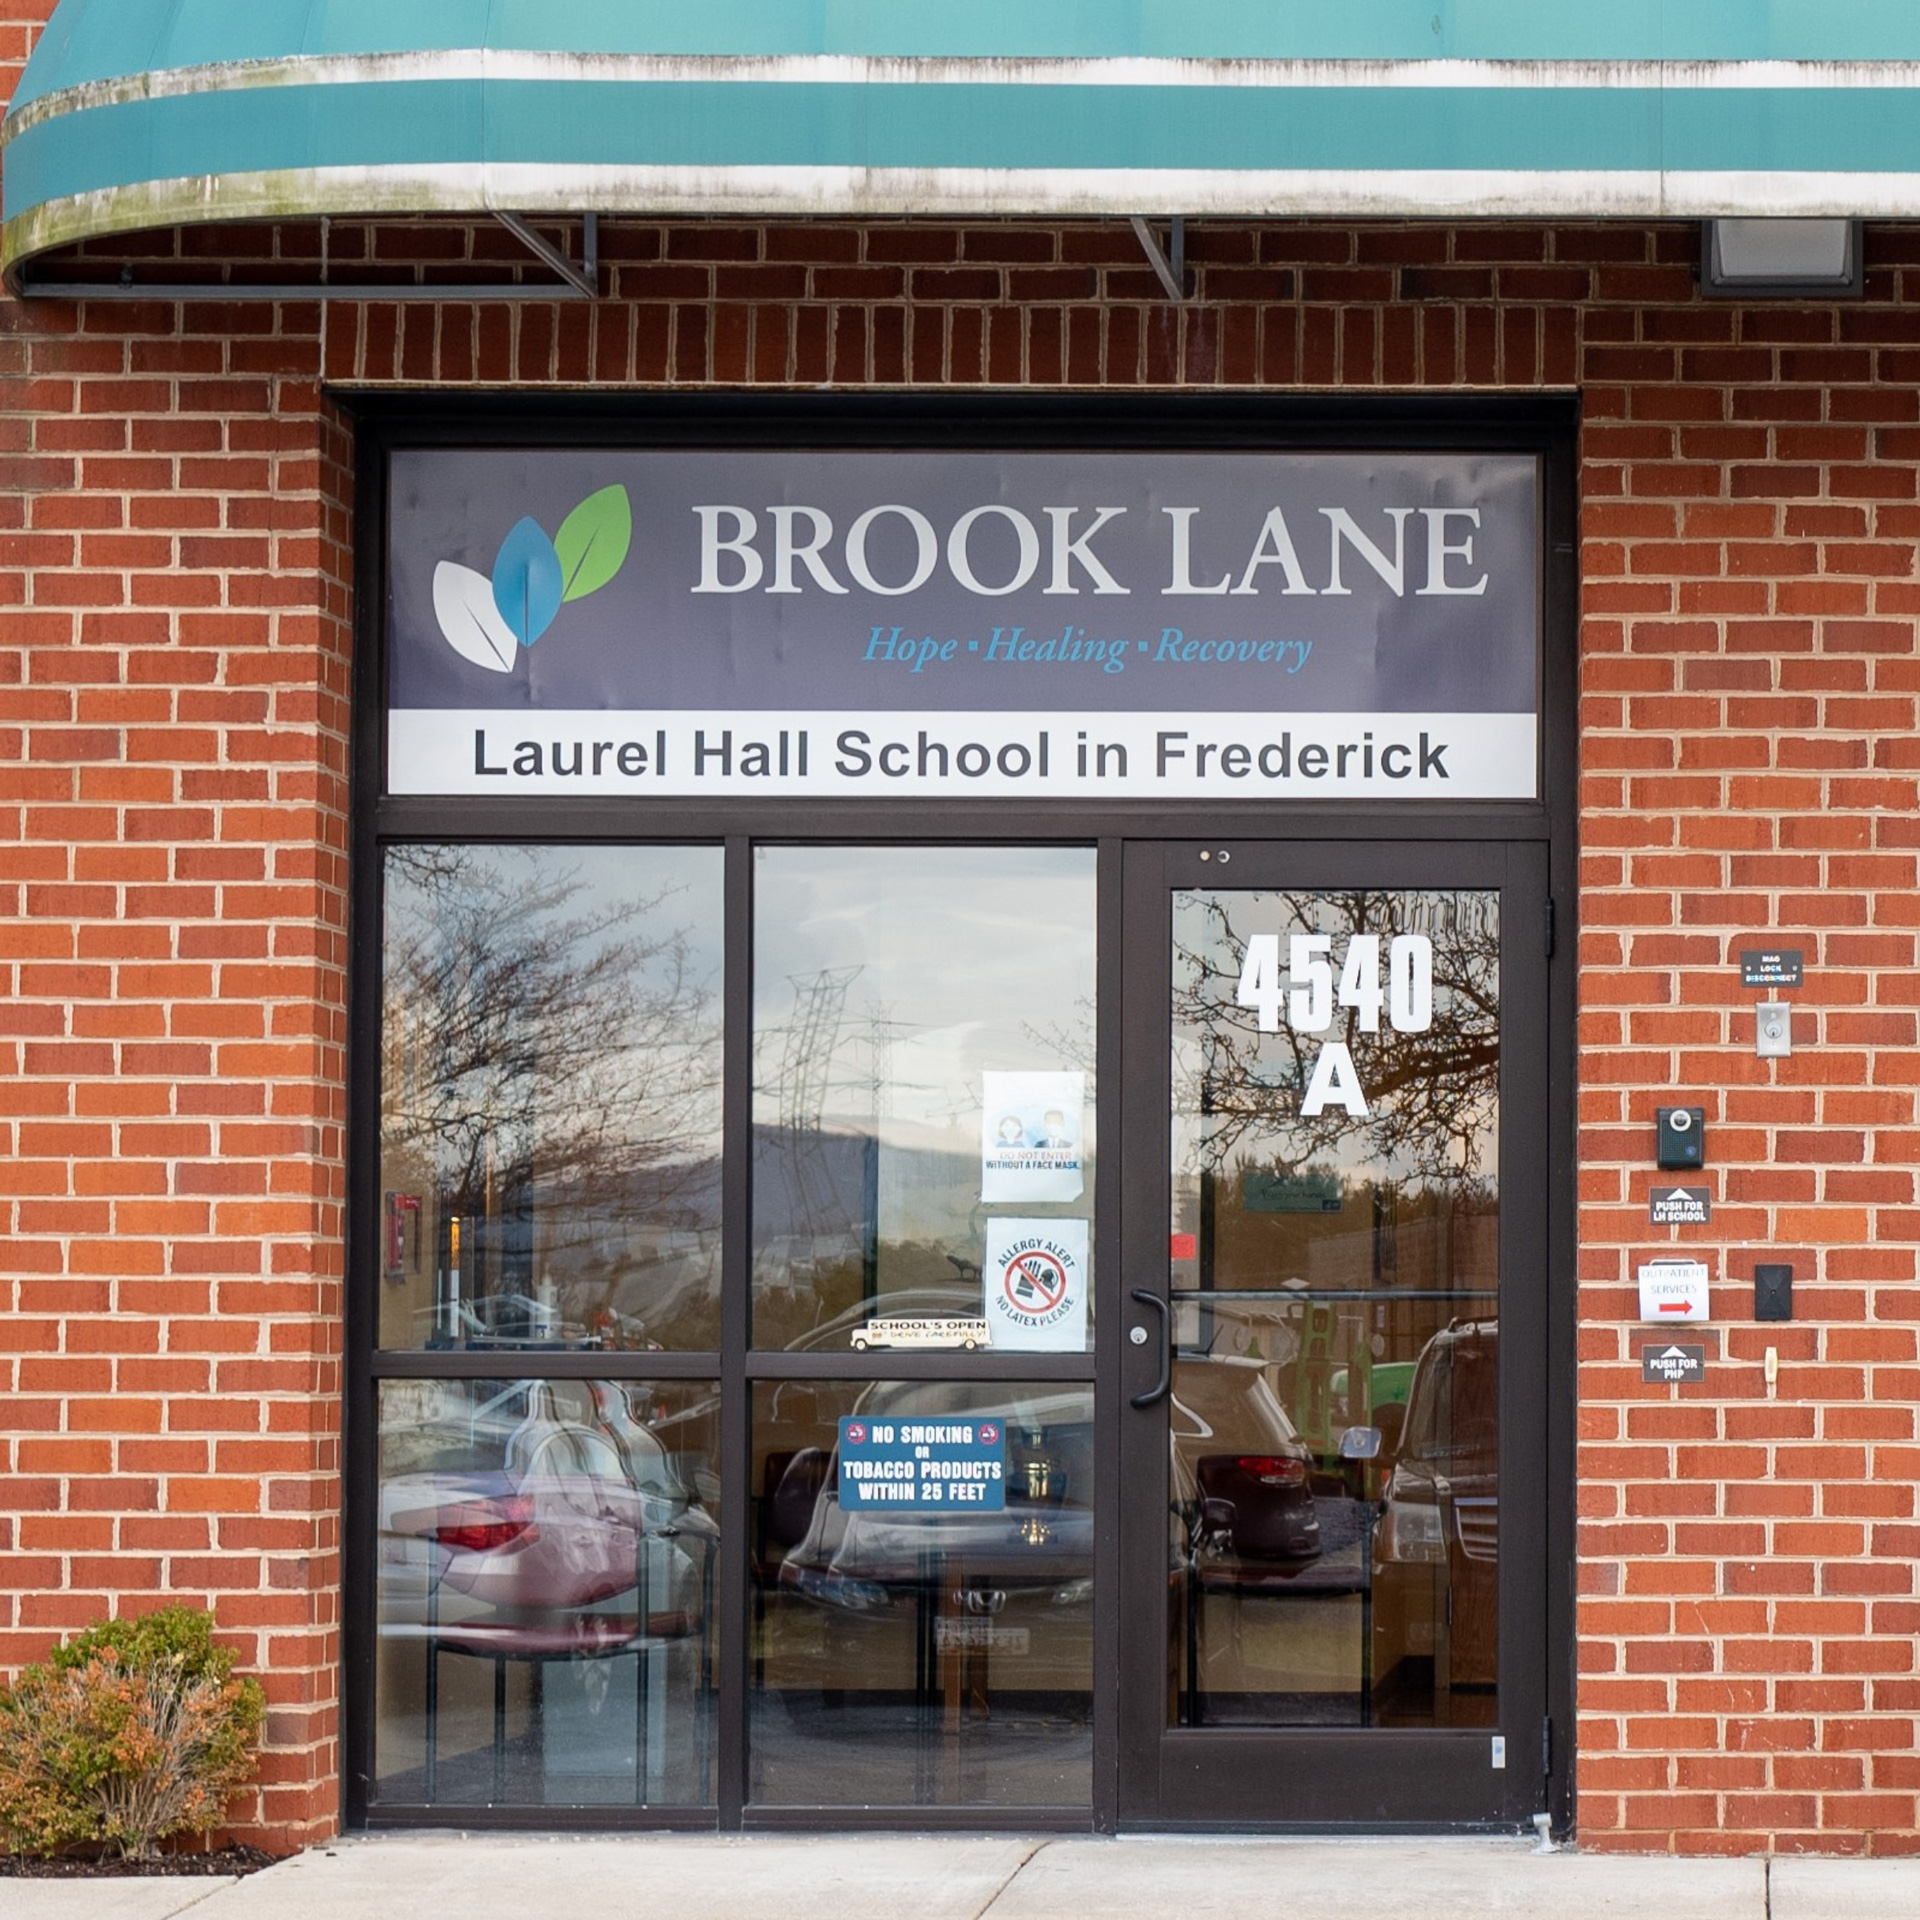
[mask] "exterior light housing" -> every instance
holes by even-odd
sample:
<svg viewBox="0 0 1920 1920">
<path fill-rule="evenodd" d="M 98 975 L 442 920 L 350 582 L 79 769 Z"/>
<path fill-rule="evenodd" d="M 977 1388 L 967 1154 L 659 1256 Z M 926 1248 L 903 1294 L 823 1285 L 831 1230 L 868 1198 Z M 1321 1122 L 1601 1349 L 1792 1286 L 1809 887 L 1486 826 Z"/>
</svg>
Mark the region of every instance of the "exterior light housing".
<svg viewBox="0 0 1920 1920">
<path fill-rule="evenodd" d="M 1701 288 L 1704 296 L 1722 298 L 1859 297 L 1863 288 L 1861 221 L 1846 219 L 1802 218 L 1725 218 L 1704 222 Z"/>
</svg>

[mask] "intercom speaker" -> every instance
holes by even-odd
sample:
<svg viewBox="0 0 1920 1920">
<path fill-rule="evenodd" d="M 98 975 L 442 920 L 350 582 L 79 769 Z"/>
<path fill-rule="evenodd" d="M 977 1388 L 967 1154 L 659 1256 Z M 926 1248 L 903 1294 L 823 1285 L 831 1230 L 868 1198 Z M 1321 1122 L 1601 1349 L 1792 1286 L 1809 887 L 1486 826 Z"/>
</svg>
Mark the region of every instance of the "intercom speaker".
<svg viewBox="0 0 1920 1920">
<path fill-rule="evenodd" d="M 1755 1270 L 1755 1321 L 1790 1321 L 1793 1317 L 1792 1283 L 1794 1271 L 1789 1263 L 1756 1263 Z"/>
<path fill-rule="evenodd" d="M 1663 1170 L 1690 1170 L 1704 1166 L 1704 1107 L 1660 1107 L 1657 1111 L 1657 1166 Z"/>
</svg>

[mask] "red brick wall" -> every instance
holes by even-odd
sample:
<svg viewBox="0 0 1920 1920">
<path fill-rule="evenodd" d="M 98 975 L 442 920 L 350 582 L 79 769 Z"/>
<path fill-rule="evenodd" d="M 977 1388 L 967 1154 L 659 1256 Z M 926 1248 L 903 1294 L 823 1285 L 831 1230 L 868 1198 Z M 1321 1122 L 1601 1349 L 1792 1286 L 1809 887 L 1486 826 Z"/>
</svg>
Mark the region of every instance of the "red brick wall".
<svg viewBox="0 0 1920 1920">
<path fill-rule="evenodd" d="M 17 1665 L 100 1614 L 174 1594 L 215 1607 L 225 1637 L 266 1677 L 271 1706 L 262 1784 L 237 1815 L 272 1845 L 327 1832 L 336 1810 L 348 615 L 344 567 L 347 446 L 320 399 L 315 315 L 0 304 L 0 1139 L 0 1667 Z M 44 2 L 7 8 L 0 49 L 9 87 Z"/>
<path fill-rule="evenodd" d="M 0 1013 L 0 1390 L 0 1666 L 106 1610 L 177 1592 L 212 1604 L 273 1695 L 267 1782 L 243 1824 L 286 1844 L 330 1830 L 337 1782 L 339 1333 L 342 1245 L 349 442 L 322 386 L 1003 386 L 1578 390 L 1582 396 L 1581 1371 L 1579 1831 L 1589 1847 L 1920 1849 L 1917 1469 L 1916 953 L 1915 538 L 1920 532 L 1920 306 L 1920 233 L 1876 230 L 1864 303 L 1741 310 L 1695 297 L 1692 229 L 1284 226 L 1193 230 L 1198 299 L 1171 309 L 1122 225 L 667 226 L 620 220 L 602 230 L 613 296 L 599 305 L 0 306 Z M 1728 1354 L 1701 1389 L 1642 1388 L 1628 1322 L 1632 1265 L 1667 1241 L 1644 1225 L 1653 1106 L 1676 1094 L 1708 1108 L 1715 1222 L 1676 1233 L 1714 1263 Z M 334 228 L 335 271 L 422 259 L 447 276 L 496 269 L 514 246 L 492 229 Z M 1730 955 L 1762 937 L 1807 950 L 1794 1059 L 1762 1064 Z M 193 236 L 166 273 L 316 257 L 315 233 Z M 1737 1323 L 1759 1251 L 1795 1262 L 1799 1319 L 1779 1329 Z M 22 29 L 0 22 L 0 64 L 19 57 Z M 1782 1356 L 1775 1396 L 1757 1364 L 1768 1343 Z"/>
<path fill-rule="evenodd" d="M 1920 325 L 1900 300 L 1920 266 L 1920 240 L 1911 230 L 1871 236 L 1868 299 L 1858 306 L 1735 311 L 1638 279 L 1658 305 L 1584 312 L 1581 1083 L 1581 1829 L 1586 1842 L 1733 1849 L 1768 1834 L 1779 1849 L 1915 1851 L 1917 1666 L 1916 1353 L 1916 952 L 1916 536 L 1920 534 Z M 1701 1389 L 1641 1388 L 1628 1331 L 1633 1263 L 1656 1249 L 1643 1209 L 1651 1112 L 1672 1090 L 1707 1107 L 1717 1205 L 1712 1227 L 1673 1230 L 1715 1263 L 1729 1355 Z M 1809 966 L 1790 1062 L 1754 1058 L 1752 1001 L 1730 964 L 1743 944 L 1801 946 Z M 1746 1326 L 1755 1258 L 1794 1264 L 1795 1324 Z M 1759 1363 L 1772 1345 L 1781 1367 L 1771 1395 Z"/>
</svg>

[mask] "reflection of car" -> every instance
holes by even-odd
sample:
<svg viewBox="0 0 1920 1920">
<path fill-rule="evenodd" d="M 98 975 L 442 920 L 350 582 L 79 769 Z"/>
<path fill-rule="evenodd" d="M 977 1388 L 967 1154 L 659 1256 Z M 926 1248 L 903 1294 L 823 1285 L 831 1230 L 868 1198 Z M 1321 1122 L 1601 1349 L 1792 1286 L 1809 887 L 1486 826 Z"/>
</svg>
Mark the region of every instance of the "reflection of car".
<svg viewBox="0 0 1920 1920">
<path fill-rule="evenodd" d="M 1376 1535 L 1376 1587 L 1384 1613 L 1403 1622 L 1405 1653 L 1434 1656 L 1436 1688 L 1492 1685 L 1497 1651 L 1498 1473 L 1498 1322 L 1456 1322 L 1432 1337 L 1421 1354 L 1408 1393 L 1405 1422 L 1387 1485 L 1384 1517 Z"/>
<path fill-rule="evenodd" d="M 380 1491 L 383 1614 L 396 1626 L 418 1625 L 430 1588 L 443 1609 L 456 1595 L 492 1607 L 571 1609 L 588 1607 L 634 1588 L 648 1552 L 706 1550 L 714 1526 L 685 1481 L 682 1464 L 633 1413 L 623 1387 L 587 1381 L 562 1387 L 574 1405 L 559 1405 L 554 1383 L 522 1381 L 466 1387 L 450 1384 L 411 1428 L 388 1416 Z"/>
<path fill-rule="evenodd" d="M 1093 1411 L 1089 1389 L 924 1381 L 876 1383 L 860 1395 L 854 1410 L 868 1420 L 996 1419 L 1006 1431 L 1006 1493 L 1003 1511 L 906 1512 L 841 1508 L 834 1460 L 811 1448 L 794 1455 L 771 1494 L 778 1534 L 800 1526 L 799 1504 L 811 1498 L 800 1535 L 788 1548 L 777 1573 L 780 1586 L 816 1602 L 856 1612 L 880 1611 L 917 1596 L 946 1596 L 971 1613 L 998 1614 L 1013 1596 L 1037 1596 L 1044 1605 L 1071 1605 L 1091 1598 Z"/>
<path fill-rule="evenodd" d="M 1051 1605 L 1082 1604 L 1091 1597 L 1093 1402 L 1090 1388 L 1033 1388 L 972 1382 L 886 1382 L 868 1387 L 854 1411 L 871 1419 L 997 1418 L 1007 1431 L 1007 1486 L 1005 1511 L 916 1513 L 841 1509 L 834 1454 L 812 1447 L 784 1456 L 766 1492 L 762 1524 L 770 1545 L 786 1549 L 776 1577 L 780 1586 L 820 1603 L 856 1611 L 877 1611 L 942 1581 L 974 1611 L 997 1611 L 1015 1594 L 1041 1595 Z M 1170 1493 L 1189 1521 L 1193 1547 L 1209 1559 L 1301 1564 L 1320 1554 L 1320 1540 L 1307 1453 L 1267 1383 L 1261 1361 L 1238 1357 L 1181 1362 L 1170 1407 Z"/>
<path fill-rule="evenodd" d="M 1175 1499 L 1189 1516 L 1190 1544 L 1206 1553 L 1253 1561 L 1307 1561 L 1321 1553 L 1320 1529 L 1310 1477 L 1312 1458 L 1269 1386 L 1265 1362 L 1255 1357 L 1228 1355 L 1179 1362 L 1169 1405 Z"/>
</svg>

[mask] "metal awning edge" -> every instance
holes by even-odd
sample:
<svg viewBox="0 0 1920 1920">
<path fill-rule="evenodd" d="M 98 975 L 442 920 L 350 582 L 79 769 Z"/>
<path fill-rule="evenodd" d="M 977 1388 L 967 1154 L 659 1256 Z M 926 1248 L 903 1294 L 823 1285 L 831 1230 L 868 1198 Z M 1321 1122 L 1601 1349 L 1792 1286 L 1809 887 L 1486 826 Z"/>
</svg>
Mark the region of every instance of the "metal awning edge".
<svg viewBox="0 0 1920 1920">
<path fill-rule="evenodd" d="M 1920 162 L 1902 127 L 1906 93 L 1920 110 L 1920 62 L 1793 63 L 884 59 L 867 56 L 601 56 L 475 49 L 388 55 L 297 57 L 158 71 L 42 95 L 0 124 L 0 145 L 35 135 L 21 193 L 46 192 L 0 226 L 0 275 L 14 288 L 31 259 L 76 242 L 171 225 L 303 218 L 515 213 L 843 218 L 1170 215 L 1223 218 L 1688 218 L 1732 215 L 1909 218 L 1920 215 Z M 1250 165 L 1133 166 L 1119 152 L 1062 165 L 1059 139 L 1043 165 L 1023 164 L 1013 139 L 975 165 L 952 136 L 946 154 L 861 155 L 841 129 L 864 127 L 869 80 L 885 90 L 966 88 L 1014 106 L 1056 98 L 1035 89 L 1073 89 L 1130 107 L 1100 109 L 1115 126 L 1138 126 L 1126 89 L 1137 89 L 1141 113 L 1178 96 L 1194 127 L 1215 120 L 1208 92 L 1243 102 L 1230 124 L 1252 129 L 1247 90 L 1271 92 L 1276 115 L 1294 101 L 1368 92 L 1383 129 L 1405 123 L 1392 98 L 1460 101 L 1439 126 L 1483 126 L 1494 99 L 1541 100 L 1512 164 L 1443 165 L 1445 138 L 1397 165 L 1325 164 L 1330 155 L 1269 151 Z M 739 81 L 764 101 L 844 95 L 825 153 L 728 164 L 727 154 L 635 156 L 613 162 L 501 155 L 493 121 L 524 82 L 612 83 L 600 96 L 646 111 L 647 89 Z M 97 160 L 116 114 L 184 112 L 277 88 L 356 91 L 386 106 L 386 85 L 412 86 L 414 101 L 461 101 L 467 127 L 442 147 L 472 143 L 480 152 L 392 156 L 365 166 L 316 155 L 312 164 L 249 169 L 229 139 L 223 169 L 112 181 L 113 171 L 194 158 L 195 138 L 175 139 L 171 155 L 129 144 L 114 169 Z M 1605 135 L 1553 166 L 1564 115 L 1544 103 L 1564 89 L 1568 112 L 1601 113 Z M 1824 97 L 1808 132 L 1786 144 L 1741 132 L 1769 125 L 1789 100 Z M 1683 100 L 1708 129 L 1681 164 L 1665 116 Z M 1747 160 L 1779 158 L 1785 165 L 1701 169 L 1732 131 Z M 1879 103 L 1872 136 L 1851 133 L 1859 117 L 1835 91 L 1852 85 Z M 94 162 L 64 167 L 45 177 L 43 137 Z M 1852 136 L 1851 166 L 1819 167 L 1821 144 Z M 290 91 L 287 110 L 352 129 L 329 109 L 296 107 Z M 1907 165 L 1876 171 L 1865 165 L 1886 145 Z M 1112 141 L 1150 150 L 1167 140 Z M 1351 125 L 1343 100 L 1333 123 Z"/>
<path fill-rule="evenodd" d="M 126 102 L 261 88 L 431 81 L 568 81 L 599 84 L 890 85 L 1029 87 L 1203 87 L 1245 89 L 1480 88 L 1524 92 L 1595 88 L 1648 91 L 1844 91 L 1920 89 L 1920 61 L 1457 59 L 1224 59 L 1113 56 L 1078 58 L 840 55 L 601 55 L 491 48 L 386 53 L 282 56 L 149 71 L 57 89 L 21 103 L 0 122 L 0 145 L 46 120 Z"/>
<path fill-rule="evenodd" d="M 1569 172 L 1524 175 L 1462 171 L 1309 171 L 1225 175 L 1216 170 L 1124 170 L 1095 174 L 953 169 L 591 167 L 497 164 L 476 166 L 293 170 L 145 182 L 44 203 L 5 223 L 0 242 L 10 285 L 34 257 L 82 240 L 181 224 L 342 217 L 622 214 L 666 218 L 754 215 L 815 218 L 1187 216 L 1205 218 L 1452 218 L 1685 219 L 1744 214 L 1885 218 L 1920 218 L 1920 174 L 1624 173 Z"/>
</svg>

